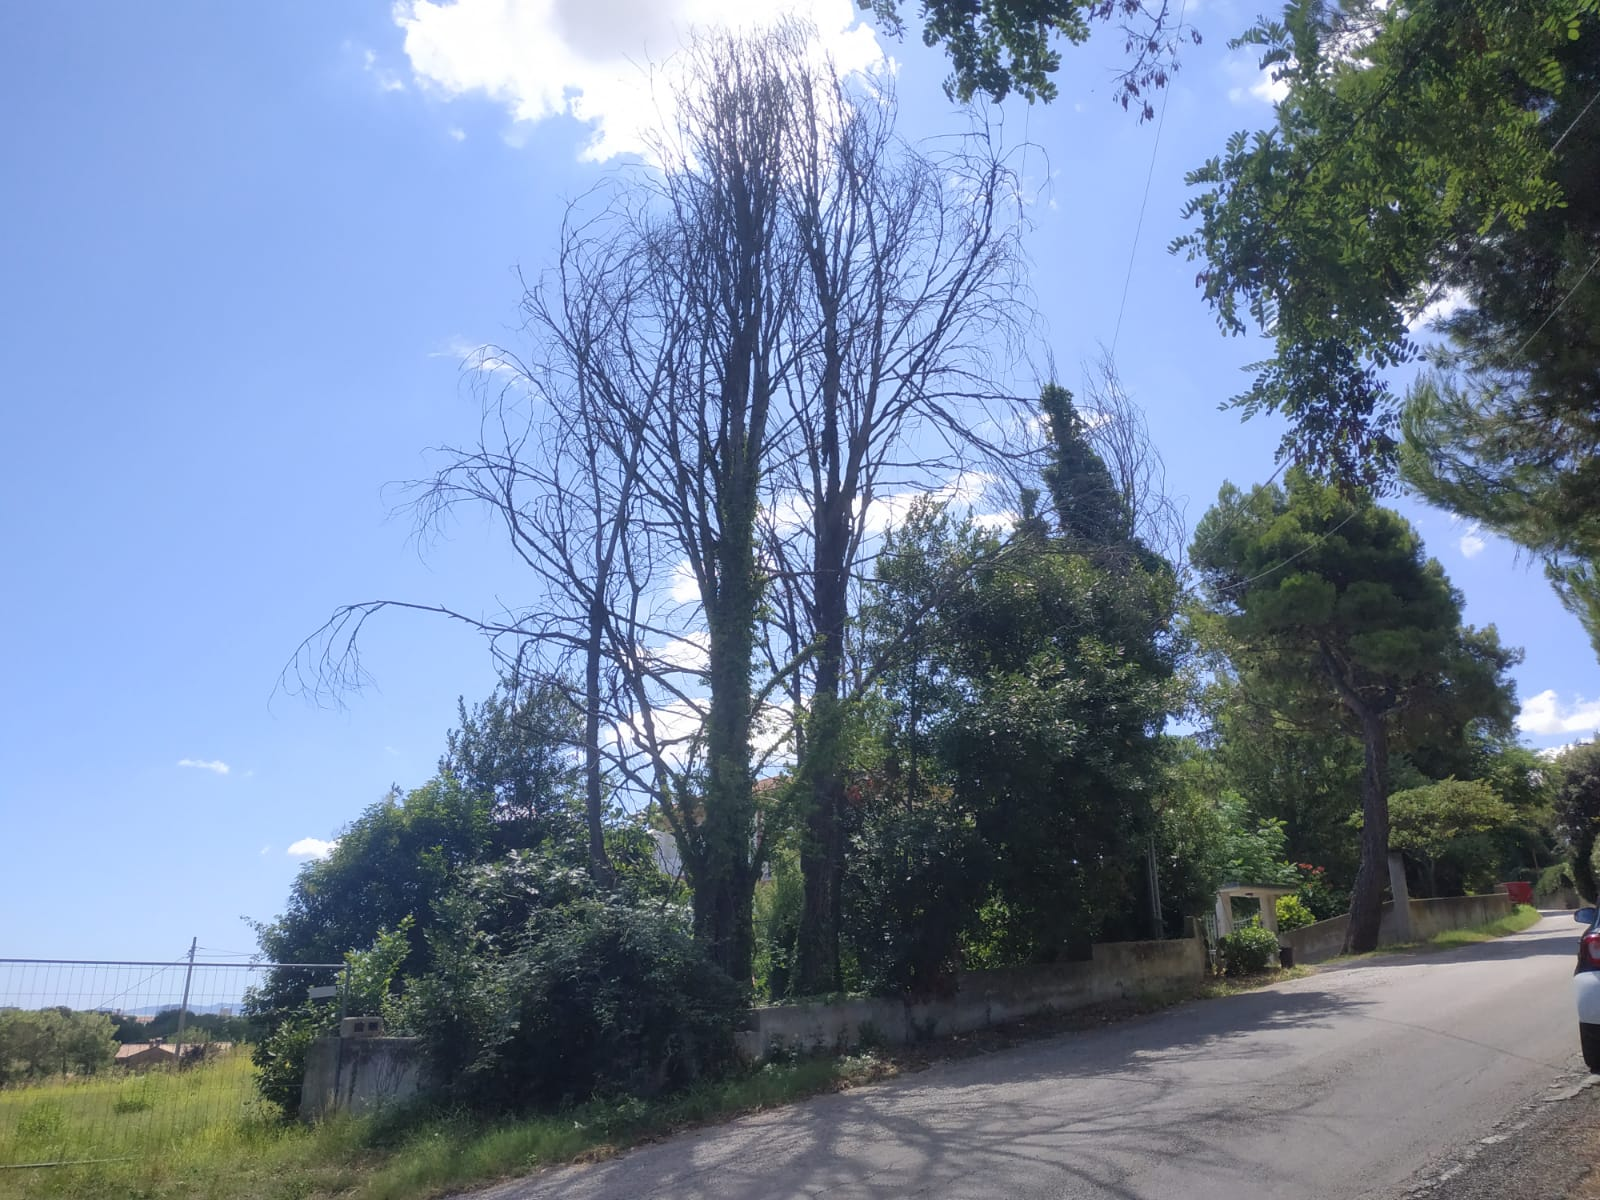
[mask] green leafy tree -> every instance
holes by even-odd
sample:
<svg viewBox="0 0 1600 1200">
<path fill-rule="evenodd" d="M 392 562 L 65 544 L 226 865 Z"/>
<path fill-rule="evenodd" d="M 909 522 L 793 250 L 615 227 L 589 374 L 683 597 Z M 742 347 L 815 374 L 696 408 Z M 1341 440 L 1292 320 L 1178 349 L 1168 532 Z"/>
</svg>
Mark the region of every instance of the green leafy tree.
<svg viewBox="0 0 1600 1200">
<path fill-rule="evenodd" d="M 1431 368 L 1408 393 L 1402 424 L 1401 470 L 1406 482 L 1428 499 L 1505 536 L 1540 560 L 1563 602 L 1583 622 L 1600 655 L 1600 347 L 1600 123 L 1589 108 L 1600 93 L 1600 23 L 1591 18 L 1561 56 L 1566 87 L 1528 99 L 1542 115 L 1537 133 L 1550 152 L 1549 176 L 1562 195 L 1561 205 L 1535 210 L 1520 226 L 1503 223 L 1471 241 L 1443 276 L 1467 302 L 1439 324 L 1449 343 L 1430 354 Z"/>
<path fill-rule="evenodd" d="M 573 753 L 580 734 L 578 719 L 559 687 L 525 681 L 519 684 L 504 681 L 487 700 L 469 708 L 458 698 L 458 726 L 446 734 L 447 748 L 439 763 L 439 776 L 455 778 L 470 794 L 493 799 L 489 811 L 495 843 L 504 848 L 519 848 L 548 843 L 567 843 L 584 837 L 584 814 L 579 767 Z"/>
<path fill-rule="evenodd" d="M 1410 854 L 1421 866 L 1429 895 L 1439 895 L 1438 866 L 1445 859 L 1487 851 L 1489 866 L 1493 867 L 1494 847 L 1482 835 L 1502 829 L 1516 819 L 1516 811 L 1496 794 L 1492 787 L 1483 781 L 1449 779 L 1393 793 L 1390 798 L 1390 846 Z"/>
<path fill-rule="evenodd" d="M 1568 842 L 1572 875 L 1580 895 L 1591 902 L 1600 897 L 1596 881 L 1594 850 L 1600 834 L 1600 744 L 1588 743 L 1568 749 L 1555 764 L 1559 774 L 1555 802 L 1560 821 Z"/>
<path fill-rule="evenodd" d="M 1192 745 L 1180 745 L 1169 779 L 1162 788 L 1158 800 L 1159 820 L 1157 836 L 1163 905 L 1167 912 L 1166 933 L 1181 936 L 1184 919 L 1213 911 L 1217 890 L 1224 883 L 1290 884 L 1297 881 L 1294 866 L 1285 859 L 1286 826 L 1281 820 L 1253 815 L 1246 798 L 1222 785 L 1215 756 Z"/>
<path fill-rule="evenodd" d="M 1450 277 L 1462 250 L 1556 210 L 1564 195 L 1555 171 L 1556 105 L 1579 98 L 1570 66 L 1575 43 L 1587 50 L 1596 35 L 1595 0 L 1425 0 L 1403 5 L 1376 0 L 1294 0 L 1278 20 L 1263 20 L 1234 43 L 1255 47 L 1287 92 L 1268 131 L 1234 134 L 1222 153 L 1187 176 L 1196 193 L 1184 210 L 1196 227 L 1172 247 L 1206 263 L 1198 279 L 1224 330 L 1242 334 L 1254 327 L 1271 335 L 1275 351 L 1237 402 L 1248 412 L 1281 411 L 1291 420 L 1282 450 L 1305 465 L 1375 485 L 1393 462 L 1398 403 L 1385 372 L 1416 355 L 1409 326 Z M 1506 269 L 1524 272 L 1523 259 L 1511 258 Z"/>
<path fill-rule="evenodd" d="M 1363 742 L 1361 854 L 1351 899 L 1350 950 L 1361 951 L 1375 947 L 1389 846 L 1390 738 L 1418 744 L 1461 738 L 1475 721 L 1507 729 L 1515 707 L 1513 688 L 1502 676 L 1519 656 L 1501 647 L 1492 628 L 1480 632 L 1462 626 L 1459 596 L 1403 518 L 1363 497 L 1351 498 L 1294 470 L 1285 488 L 1260 486 L 1247 495 L 1227 484 L 1197 530 L 1192 560 L 1200 572 L 1208 599 L 1222 622 L 1241 681 L 1263 680 L 1284 698 L 1297 697 L 1294 716 L 1300 724 L 1344 728 Z"/>
<path fill-rule="evenodd" d="M 117 1046 L 112 1020 L 107 1013 L 74 1010 L 63 1006 L 38 1010 L 0 1009 L 0 1086 L 59 1076 L 94 1074 L 113 1063 Z"/>
<path fill-rule="evenodd" d="M 889 547 L 880 566 L 879 623 L 897 631 L 898 660 L 884 665 L 893 718 L 886 767 L 892 787 L 921 798 L 922 814 L 905 820 L 897 834 L 939 849 L 924 867 L 964 872 L 976 861 L 991 864 L 981 941 L 986 962 L 1048 961 L 1084 951 L 1096 936 L 1139 935 L 1148 924 L 1144 858 L 1156 821 L 1153 799 L 1163 768 L 1160 733 L 1179 693 L 1170 624 L 1177 591 L 1172 570 L 1134 537 L 1128 503 L 1091 447 L 1069 394 L 1052 386 L 1041 399 L 1051 440 L 1043 493 L 1031 493 L 1012 536 L 949 523 L 934 512 Z M 985 854 L 976 855 L 965 838 L 968 821 Z"/>
<path fill-rule="evenodd" d="M 1057 40 L 1077 45 L 1089 39 L 1093 21 L 1118 22 L 1133 60 L 1117 79 L 1117 97 L 1124 108 L 1136 107 L 1144 120 L 1154 115 L 1150 97 L 1176 69 L 1176 52 L 1184 41 L 1199 43 L 1198 32 L 1178 24 L 1169 4 L 1151 5 L 1139 0 L 922 0 L 923 42 L 930 47 L 943 46 L 952 63 L 952 73 L 945 85 L 946 94 L 965 103 L 980 94 L 999 102 L 1014 91 L 1029 100 L 1052 100 L 1058 92 L 1053 78 L 1062 65 Z M 901 0 L 858 0 L 893 37 L 904 33 Z"/>
<path fill-rule="evenodd" d="M 1206 687 L 1201 709 L 1214 743 L 1216 787 L 1236 790 L 1256 813 L 1283 821 L 1286 858 L 1319 864 L 1326 868 L 1325 887 L 1348 896 L 1359 861 L 1358 848 L 1349 836 L 1348 817 L 1352 802 L 1359 796 L 1363 759 L 1362 741 L 1341 724 L 1328 723 L 1325 712 L 1304 713 L 1303 681 L 1261 676 L 1238 668 L 1222 653 L 1213 682 Z M 1224 625 L 1208 631 L 1203 620 L 1190 627 L 1203 639 L 1216 635 L 1219 654 L 1227 639 Z"/>
</svg>

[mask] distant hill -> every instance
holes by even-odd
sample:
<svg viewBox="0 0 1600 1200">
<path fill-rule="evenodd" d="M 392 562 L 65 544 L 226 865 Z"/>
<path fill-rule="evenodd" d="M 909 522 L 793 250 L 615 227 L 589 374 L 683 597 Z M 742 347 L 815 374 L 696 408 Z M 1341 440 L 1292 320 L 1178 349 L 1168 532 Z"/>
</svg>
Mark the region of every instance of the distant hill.
<svg viewBox="0 0 1600 1200">
<path fill-rule="evenodd" d="M 191 1004 L 187 1007 L 189 1012 L 198 1015 L 239 1015 L 242 1005 L 241 1001 L 233 1003 L 219 1003 L 207 1005 Z M 180 1006 L 175 1003 L 123 1009 L 119 1010 L 123 1015 L 152 1017 L 162 1012 L 175 1010 Z"/>
</svg>

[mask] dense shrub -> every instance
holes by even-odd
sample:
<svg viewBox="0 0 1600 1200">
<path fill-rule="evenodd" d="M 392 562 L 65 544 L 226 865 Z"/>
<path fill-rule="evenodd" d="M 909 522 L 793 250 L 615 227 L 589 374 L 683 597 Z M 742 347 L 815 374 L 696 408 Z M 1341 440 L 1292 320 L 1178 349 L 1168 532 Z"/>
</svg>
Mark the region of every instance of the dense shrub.
<svg viewBox="0 0 1600 1200">
<path fill-rule="evenodd" d="M 250 1046 L 252 1059 L 257 1069 L 257 1087 L 265 1099 L 280 1106 L 286 1116 L 298 1115 L 307 1056 L 315 1039 L 336 1032 L 340 1006 L 333 1001 L 303 999 L 297 1007 L 271 1010 L 268 1034 Z M 347 967 L 339 982 L 344 989 L 343 1008 L 349 1015 L 382 1016 L 392 1028 L 402 1024 L 398 996 L 401 967 L 410 951 L 408 939 L 414 922 L 407 916 L 394 930 L 380 930 L 371 947 L 345 955 Z M 247 1012 L 262 1002 L 259 993 L 247 997 Z M 306 986 L 325 980 L 303 975 Z"/>
<path fill-rule="evenodd" d="M 770 878 L 758 882 L 754 896 L 754 931 L 755 939 L 754 972 L 756 995 L 763 1000 L 776 1000 L 788 996 L 796 955 L 796 940 L 804 901 L 803 882 L 796 853 L 788 851 L 774 855 L 770 867 Z"/>
<path fill-rule="evenodd" d="M 1257 974 L 1276 966 L 1278 961 L 1278 943 L 1275 934 L 1255 924 L 1249 924 L 1236 929 L 1221 940 L 1222 958 L 1226 973 L 1231 976 Z"/>
<path fill-rule="evenodd" d="M 747 991 L 714 966 L 692 937 L 682 909 L 599 894 L 574 872 L 562 871 L 557 888 L 543 890 L 538 863 L 525 862 L 492 872 L 447 906 L 447 929 L 435 936 L 436 971 L 410 985 L 402 1019 L 427 1042 L 433 1080 L 449 1099 L 481 1109 L 545 1107 L 611 1094 L 645 1095 L 676 1088 L 732 1062 L 734 1024 L 748 1003 Z M 518 929 L 486 930 L 484 918 L 491 913 L 503 920 L 519 882 L 527 918 Z M 485 892 L 494 892 L 499 906 L 486 903 Z"/>
<path fill-rule="evenodd" d="M 878 994 L 929 994 L 940 990 L 960 963 L 963 937 L 973 930 L 985 895 L 989 856 L 970 817 L 951 804 L 933 804 L 910 810 L 885 804 L 867 815 L 850 848 L 850 869 L 846 876 L 845 943 L 855 962 L 861 987 Z"/>
<path fill-rule="evenodd" d="M 1316 922 L 1317 918 L 1312 911 L 1298 895 L 1291 894 L 1279 897 L 1276 902 L 1276 917 L 1279 930 L 1286 932 L 1305 927 Z"/>
<path fill-rule="evenodd" d="M 1564 861 L 1543 869 L 1538 873 L 1533 882 L 1536 897 L 1548 897 L 1563 889 L 1577 889 L 1570 862 Z"/>
<path fill-rule="evenodd" d="M 337 1008 L 331 1004 L 307 1001 L 301 1008 L 287 1012 L 280 1010 L 274 1014 L 274 1026 L 269 1035 L 251 1046 L 251 1058 L 257 1069 L 257 1087 L 263 1098 L 279 1106 L 286 1117 L 294 1117 L 299 1113 L 306 1062 L 312 1043 L 318 1038 L 334 1032 L 337 1022 Z"/>
</svg>

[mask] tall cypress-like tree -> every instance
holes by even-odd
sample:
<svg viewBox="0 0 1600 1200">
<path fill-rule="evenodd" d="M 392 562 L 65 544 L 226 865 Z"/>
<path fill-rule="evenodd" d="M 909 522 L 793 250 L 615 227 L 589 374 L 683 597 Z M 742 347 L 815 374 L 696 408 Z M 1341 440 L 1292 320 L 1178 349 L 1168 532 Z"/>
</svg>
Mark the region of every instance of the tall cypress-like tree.
<svg viewBox="0 0 1600 1200">
<path fill-rule="evenodd" d="M 1002 959 L 1052 960 L 1080 952 L 1099 935 L 1138 936 L 1145 844 L 1153 823 L 1153 795 L 1162 770 L 1160 734 L 1175 703 L 1175 649 L 1170 631 L 1178 592 L 1174 571 L 1135 536 L 1130 504 L 1088 438 L 1089 426 L 1068 391 L 1053 384 L 1041 393 L 1049 458 L 1041 473 L 1046 495 L 1025 495 L 1019 552 L 975 573 L 967 592 L 944 610 L 949 652 L 969 698 L 944 726 L 940 746 L 959 789 L 974 799 L 979 830 L 992 853 L 994 910 L 1006 915 L 991 931 Z"/>
</svg>

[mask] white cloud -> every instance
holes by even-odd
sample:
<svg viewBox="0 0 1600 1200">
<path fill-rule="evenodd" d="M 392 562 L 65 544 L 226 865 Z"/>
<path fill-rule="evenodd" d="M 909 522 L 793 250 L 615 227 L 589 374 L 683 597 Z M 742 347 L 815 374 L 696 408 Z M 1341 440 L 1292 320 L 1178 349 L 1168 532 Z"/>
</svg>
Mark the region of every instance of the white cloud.
<svg viewBox="0 0 1600 1200">
<path fill-rule="evenodd" d="M 1428 302 L 1407 322 L 1408 330 L 1414 333 L 1432 327 L 1435 323 L 1451 316 L 1467 306 L 1469 299 L 1465 290 L 1457 287 L 1445 287 L 1434 290 Z"/>
<path fill-rule="evenodd" d="M 218 760 L 204 760 L 189 758 L 185 758 L 178 761 L 176 765 L 182 768 L 189 768 L 209 771 L 219 775 L 225 776 L 229 774 L 231 769 L 228 763 Z"/>
<path fill-rule="evenodd" d="M 458 142 L 465 141 L 467 136 L 465 131 L 458 127 L 451 127 L 448 132 L 448 136 Z"/>
<path fill-rule="evenodd" d="M 327 857 L 333 850 L 337 844 L 337 840 L 326 840 L 308 837 L 297 840 L 287 848 L 286 854 L 292 857 L 321 859 Z"/>
<path fill-rule="evenodd" d="M 976 514 L 971 518 L 973 525 L 980 529 L 989 530 L 1008 530 L 1015 526 L 1020 518 L 1020 514 L 1013 511 L 1002 510 L 988 513 Z"/>
<path fill-rule="evenodd" d="M 1536 753 L 1538 757 L 1547 761 L 1555 761 L 1559 759 L 1568 751 L 1578 746 L 1591 744 L 1593 739 L 1578 739 L 1574 741 L 1540 749 Z"/>
<path fill-rule="evenodd" d="M 374 50 L 368 49 L 363 51 L 363 70 L 373 77 L 382 92 L 392 92 L 404 90 L 405 84 L 394 71 L 379 64 Z"/>
<path fill-rule="evenodd" d="M 259 851 L 260 856 L 265 856 L 269 854 L 272 848 L 270 844 L 264 844 Z"/>
<path fill-rule="evenodd" d="M 1472 522 L 1458 540 L 1458 548 L 1463 555 L 1469 559 L 1478 556 L 1486 547 L 1486 541 L 1481 534 L 1480 525 L 1476 522 Z"/>
<path fill-rule="evenodd" d="M 933 489 L 892 493 L 875 497 L 866 512 L 863 527 L 868 535 L 882 534 L 905 519 L 916 502 L 921 499 L 950 506 L 956 516 L 971 515 L 995 481 L 993 476 L 982 472 L 962 471 L 945 484 Z"/>
<path fill-rule="evenodd" d="M 444 350 L 429 352 L 428 358 L 449 358 L 459 361 L 466 369 L 483 374 L 517 374 L 521 370 L 515 363 L 504 357 L 497 348 L 488 344 L 475 344 L 459 337 L 452 337 Z"/>
<path fill-rule="evenodd" d="M 1535 735 L 1588 734 L 1600 730 L 1600 700 L 1587 700 L 1576 696 L 1570 704 L 1562 702 L 1556 691 L 1550 688 L 1524 701 L 1517 722 L 1519 728 Z"/>
<path fill-rule="evenodd" d="M 1228 92 L 1229 101 L 1237 105 L 1256 102 L 1276 105 L 1287 97 L 1289 89 L 1287 81 L 1273 78 L 1279 67 L 1264 69 L 1255 68 L 1255 76 L 1250 83 L 1232 86 Z"/>
<path fill-rule="evenodd" d="M 743 30 L 764 26 L 792 13 L 815 23 L 823 46 L 843 71 L 859 71 L 882 65 L 884 58 L 871 26 L 862 21 L 851 0 L 523 0 L 398 0 L 393 19 L 404 32 L 404 50 L 419 85 L 450 97 L 479 93 L 504 105 L 516 121 L 531 123 L 564 115 L 593 126 L 594 133 L 582 156 L 595 162 L 646 149 L 648 128 L 662 123 L 663 90 L 650 88 L 651 66 L 668 60 L 695 28 L 720 27 Z"/>
<path fill-rule="evenodd" d="M 696 630 L 675 638 L 658 648 L 649 648 L 646 653 L 658 668 L 689 673 L 702 673 L 707 669 L 709 660 L 709 633 L 703 630 Z"/>
<path fill-rule="evenodd" d="M 692 564 L 687 560 L 682 560 L 673 567 L 669 589 L 670 598 L 676 603 L 685 604 L 698 601 L 700 595 L 699 586 L 695 576 Z"/>
</svg>

